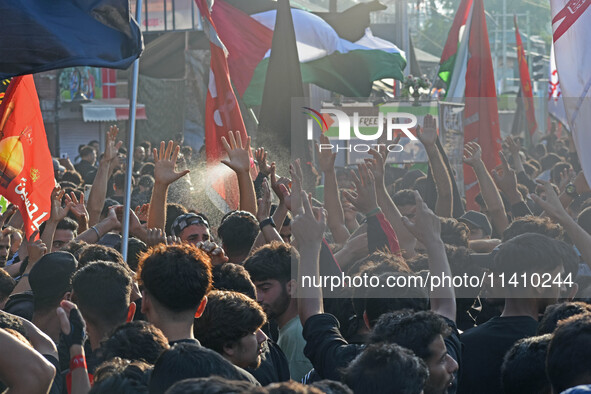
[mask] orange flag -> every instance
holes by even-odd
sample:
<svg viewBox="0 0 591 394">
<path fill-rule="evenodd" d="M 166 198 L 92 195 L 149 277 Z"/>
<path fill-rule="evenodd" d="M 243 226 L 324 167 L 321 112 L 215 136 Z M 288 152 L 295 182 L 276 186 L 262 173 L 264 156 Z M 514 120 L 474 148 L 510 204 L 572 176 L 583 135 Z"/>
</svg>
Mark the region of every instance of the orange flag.
<svg viewBox="0 0 591 394">
<path fill-rule="evenodd" d="M 0 108 L 0 194 L 18 207 L 23 218 L 25 235 L 29 238 L 50 215 L 51 205 L 51 193 L 55 185 L 52 159 L 49 150 L 37 94 L 32 75 L 13 77 Z"/>
</svg>

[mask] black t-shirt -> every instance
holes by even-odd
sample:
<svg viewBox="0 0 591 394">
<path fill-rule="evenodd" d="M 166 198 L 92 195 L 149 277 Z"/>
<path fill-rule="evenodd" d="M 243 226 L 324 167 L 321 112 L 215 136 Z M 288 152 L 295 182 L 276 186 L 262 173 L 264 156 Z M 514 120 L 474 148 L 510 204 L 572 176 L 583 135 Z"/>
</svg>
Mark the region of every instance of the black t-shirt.
<svg viewBox="0 0 591 394">
<path fill-rule="evenodd" d="M 460 338 L 464 346 L 462 356 L 463 363 L 461 371 L 458 394 L 486 393 L 497 394 L 502 392 L 501 384 L 500 371 L 503 359 L 506 353 L 517 340 L 535 335 L 539 323 L 531 317 L 525 316 L 516 316 L 514 317 L 496 317 L 477 327 L 471 329 L 463 333 Z"/>
<path fill-rule="evenodd" d="M 262 355 L 261 365 L 256 369 L 246 368 L 246 371 L 252 374 L 262 386 L 277 382 L 281 382 L 290 380 L 290 374 L 288 362 L 285 355 L 276 343 L 271 340 L 269 340 Z"/>
</svg>

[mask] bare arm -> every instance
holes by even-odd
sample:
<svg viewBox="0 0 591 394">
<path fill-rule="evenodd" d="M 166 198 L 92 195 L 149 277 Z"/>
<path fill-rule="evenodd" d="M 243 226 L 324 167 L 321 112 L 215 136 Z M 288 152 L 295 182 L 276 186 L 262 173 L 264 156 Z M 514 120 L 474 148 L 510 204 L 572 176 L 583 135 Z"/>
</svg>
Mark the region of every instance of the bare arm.
<svg viewBox="0 0 591 394">
<path fill-rule="evenodd" d="M 271 200 L 270 189 L 267 179 L 264 179 L 262 185 L 262 198 L 258 199 L 257 220 L 260 223 L 270 217 Z M 267 225 L 262 227 L 251 249 L 251 251 L 267 243 L 274 241 L 283 242 L 283 241 L 276 228 L 271 225 Z"/>
<path fill-rule="evenodd" d="M 504 230 L 509 224 L 504 205 L 498 190 L 491 176 L 485 166 L 481 158 L 481 148 L 476 142 L 470 142 L 465 145 L 464 152 L 464 163 L 472 167 L 477 177 L 483 199 L 487 207 L 491 219 L 492 225 L 498 234 L 502 234 Z"/>
<path fill-rule="evenodd" d="M 416 212 L 416 221 L 413 223 L 405 217 L 403 219 L 405 225 L 425 247 L 429 258 L 429 269 L 432 275 L 451 277 L 451 272 L 444 245 L 440 235 L 441 229 L 441 224 L 440 220 L 427 206 L 423 201 L 419 193 L 415 191 L 415 198 L 417 207 Z M 456 310 L 455 293 L 453 287 L 442 286 L 430 289 L 430 302 L 432 311 L 455 322 L 456 320 Z"/>
<path fill-rule="evenodd" d="M 56 186 L 53 190 L 51 196 L 51 210 L 50 217 L 47 221 L 43 232 L 41 235 L 41 239 L 51 250 L 53 243 L 54 234 L 57 227 L 58 223 L 66 217 L 68 212 L 70 208 L 70 204 L 66 204 L 66 207 L 62 207 L 62 199 L 64 195 L 65 191 L 61 190 L 61 186 Z"/>
<path fill-rule="evenodd" d="M 317 147 L 318 163 L 321 170 L 324 174 L 324 205 L 327 211 L 327 224 L 331 232 L 336 243 L 342 244 L 346 242 L 350 235 L 345 223 L 343 208 L 339 196 L 334 163 L 337 155 L 329 149 L 324 149 L 330 144 L 327 136 L 321 135 Z"/>
<path fill-rule="evenodd" d="M 100 161 L 93 184 L 88 197 L 88 203 L 87 207 L 89 216 L 88 226 L 92 226 L 98 222 L 101 214 L 106 196 L 108 179 L 111 165 L 114 159 L 117 157 L 118 151 L 122 144 L 122 140 L 116 143 L 116 140 L 119 130 L 116 126 L 111 126 L 107 134 L 107 138 L 105 151 L 101 160 Z"/>
<path fill-rule="evenodd" d="M 51 386 L 56 370 L 43 356 L 20 341 L 4 330 L 0 328 L 0 346 L 3 350 L 0 353 L 0 380 L 8 386 L 8 390 L 4 393 L 15 394 L 47 393 Z"/>
<path fill-rule="evenodd" d="M 437 199 L 435 209 L 435 213 L 441 217 L 453 217 L 453 199 L 452 182 L 448 173 L 442 157 L 436 145 L 437 136 L 436 123 L 434 118 L 430 115 L 426 115 L 424 121 L 424 128 L 418 132 L 418 137 L 425 147 L 429 162 L 429 167 L 434 179 L 437 193 Z"/>
<path fill-rule="evenodd" d="M 256 217 L 257 204 L 256 195 L 252 179 L 250 173 L 250 159 L 249 155 L 250 141 L 250 137 L 247 138 L 246 145 L 244 145 L 239 131 L 234 132 L 228 131 L 228 140 L 222 136 L 222 143 L 228 155 L 228 159 L 220 161 L 236 172 L 240 194 L 240 210 L 251 212 Z"/>
</svg>

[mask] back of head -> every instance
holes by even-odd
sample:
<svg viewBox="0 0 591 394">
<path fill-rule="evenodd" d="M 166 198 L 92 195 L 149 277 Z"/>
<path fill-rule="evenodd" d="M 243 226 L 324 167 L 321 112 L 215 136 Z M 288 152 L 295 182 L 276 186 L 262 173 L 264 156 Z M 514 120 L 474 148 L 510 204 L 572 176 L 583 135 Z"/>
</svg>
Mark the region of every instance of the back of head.
<svg viewBox="0 0 591 394">
<path fill-rule="evenodd" d="M 503 391 L 506 394 L 537 394 L 550 392 L 550 383 L 547 377 L 545 367 L 547 350 L 552 336 L 549 334 L 545 335 L 522 339 L 515 343 L 505 356 L 501 369 L 501 376 Z"/>
<path fill-rule="evenodd" d="M 340 382 L 324 379 L 310 384 L 310 386 L 317 388 L 326 394 L 353 394 L 353 391 L 347 386 Z"/>
<path fill-rule="evenodd" d="M 208 377 L 214 375 L 233 380 L 244 380 L 242 376 L 232 364 L 217 353 L 211 350 L 195 344 L 189 343 L 178 343 L 160 355 L 154 366 L 149 385 L 149 390 L 150 394 L 160 394 L 165 393 L 167 389 L 175 383 L 182 380 L 192 378 Z"/>
<path fill-rule="evenodd" d="M 574 316 L 585 314 L 591 314 L 591 305 L 583 302 L 566 302 L 550 305 L 547 307 L 538 326 L 538 335 L 549 334 L 553 333 L 560 322 Z"/>
<path fill-rule="evenodd" d="M 166 394 L 237 394 L 249 391 L 255 388 L 255 386 L 248 382 L 244 381 L 231 380 L 216 376 L 209 376 L 211 377 L 186 379 L 176 383 L 166 391 Z"/>
<path fill-rule="evenodd" d="M 451 333 L 451 329 L 442 317 L 430 311 L 413 312 L 405 311 L 400 312 L 386 313 L 379 318 L 370 335 L 369 341 L 372 343 L 377 343 L 381 342 L 394 343 L 411 350 L 419 357 L 423 359 L 427 359 L 432 355 L 429 346 L 438 335 L 446 337 Z"/>
<path fill-rule="evenodd" d="M 125 394 L 139 394 L 148 393 L 148 383 L 151 370 L 151 366 L 143 362 L 137 361 L 132 361 L 119 358 L 114 358 L 98 366 L 94 374 L 93 385 L 89 393 L 100 394 L 120 393 Z"/>
<path fill-rule="evenodd" d="M 504 230 L 502 238 L 503 242 L 505 242 L 519 235 L 527 233 L 532 233 L 541 234 L 554 239 L 560 240 L 564 240 L 564 231 L 561 225 L 553 222 L 549 217 L 541 217 L 529 215 L 518 218 L 515 220 Z"/>
<path fill-rule="evenodd" d="M 0 306 L 3 310 L 3 302 L 9 297 L 13 290 L 16 285 L 16 281 L 4 270 L 0 268 Z"/>
<path fill-rule="evenodd" d="M 292 278 L 292 257 L 298 259 L 299 255 L 296 249 L 287 244 L 275 241 L 259 248 L 248 257 L 244 262 L 244 267 L 248 272 L 252 280 L 258 282 L 273 279 L 278 281 L 282 284 L 289 282 Z"/>
<path fill-rule="evenodd" d="M 116 357 L 133 361 L 144 361 L 150 364 L 154 364 L 161 353 L 169 348 L 168 340 L 164 335 L 161 330 L 150 323 L 141 320 L 126 323 L 116 328 L 107 339 L 101 343 L 101 359 L 106 360 Z"/>
<path fill-rule="evenodd" d="M 412 205 L 416 205 L 414 191 L 410 189 L 404 189 L 397 191 L 393 197 L 393 199 L 394 203 L 398 206 Z"/>
<path fill-rule="evenodd" d="M 212 273 L 213 281 L 213 287 L 217 290 L 235 291 L 243 294 L 253 299 L 256 299 L 256 289 L 247 270 L 241 265 L 230 263 L 227 263 L 213 267 Z"/>
<path fill-rule="evenodd" d="M 99 261 L 88 265 L 77 271 L 74 275 L 72 281 L 73 292 L 72 299 L 78 306 L 84 318 L 87 322 L 100 327 L 106 326 L 113 327 L 125 323 L 130 303 L 132 279 L 127 270 L 115 263 Z"/>
<path fill-rule="evenodd" d="M 124 261 L 122 255 L 118 251 L 113 248 L 102 245 L 94 244 L 84 246 L 80 251 L 79 256 L 79 263 L 80 267 L 84 267 L 90 263 L 98 261 L 102 261 L 115 263 L 119 265 L 127 267 L 126 263 Z"/>
<path fill-rule="evenodd" d="M 591 207 L 588 207 L 581 211 L 577 218 L 577 222 L 587 233 L 591 234 Z"/>
<path fill-rule="evenodd" d="M 212 284 L 212 279 L 210 259 L 204 251 L 188 244 L 168 246 L 161 244 L 150 249 L 141 256 L 136 277 L 140 285 L 161 305 L 169 311 L 173 313 L 196 311 L 204 296 L 210 291 Z"/>
<path fill-rule="evenodd" d="M 555 164 L 560 162 L 562 161 L 561 157 L 554 153 L 549 153 L 540 158 L 540 163 L 542 167 L 542 171 L 550 170 Z"/>
<path fill-rule="evenodd" d="M 60 251 L 47 254 L 37 261 L 31 270 L 29 276 L 29 282 L 34 295 L 34 308 L 36 312 L 43 311 L 50 309 L 55 310 L 59 305 L 65 293 L 72 291 L 72 284 L 71 279 L 77 268 L 78 264 L 76 260 L 72 254 Z"/>
<path fill-rule="evenodd" d="M 561 241 L 556 240 L 544 235 L 533 233 L 526 233 L 517 236 L 501 244 L 494 258 L 494 271 L 507 274 L 519 274 L 527 272 L 548 273 L 552 272 L 561 266 L 565 266 L 565 271 L 567 270 L 566 265 L 571 263 L 570 261 L 577 257 L 568 245 Z"/>
<path fill-rule="evenodd" d="M 443 242 L 450 245 L 468 247 L 468 243 L 470 230 L 466 224 L 457 220 L 453 218 L 440 218 L 441 224 L 441 237 Z"/>
<path fill-rule="evenodd" d="M 292 380 L 281 382 L 273 383 L 265 387 L 266 393 L 271 394 L 322 394 L 322 391 L 314 387 L 306 385 L 296 382 Z"/>
<path fill-rule="evenodd" d="M 241 262 L 248 254 L 259 232 L 258 220 L 251 213 L 244 211 L 234 211 L 225 217 L 222 221 L 218 229 L 218 234 L 225 252 L 232 262 Z"/>
<path fill-rule="evenodd" d="M 208 296 L 208 303 L 201 317 L 195 320 L 194 329 L 194 335 L 200 341 L 202 345 L 222 354 L 225 346 L 231 345 L 237 342 L 243 337 L 258 330 L 266 321 L 266 316 L 260 305 L 252 299 L 240 293 L 229 291 L 211 291 Z"/>
<path fill-rule="evenodd" d="M 574 316 L 562 322 L 555 331 L 548 349 L 546 370 L 554 391 L 558 393 L 575 386 L 582 384 L 587 384 L 591 383 L 591 359 L 588 354 L 591 354 L 591 315 L 586 314 L 578 316 Z"/>
<path fill-rule="evenodd" d="M 427 365 L 410 350 L 392 343 L 372 343 L 365 350 L 352 361 L 343 373 L 343 381 L 357 394 L 389 393 L 398 394 L 422 394 L 429 375 Z"/>
<path fill-rule="evenodd" d="M 140 255 L 148 251 L 148 246 L 142 241 L 134 237 L 130 237 L 128 240 L 128 248 L 127 265 L 133 272 L 137 271 L 139 260 Z M 113 247 L 120 253 L 121 252 L 122 241 L 118 243 Z"/>
</svg>

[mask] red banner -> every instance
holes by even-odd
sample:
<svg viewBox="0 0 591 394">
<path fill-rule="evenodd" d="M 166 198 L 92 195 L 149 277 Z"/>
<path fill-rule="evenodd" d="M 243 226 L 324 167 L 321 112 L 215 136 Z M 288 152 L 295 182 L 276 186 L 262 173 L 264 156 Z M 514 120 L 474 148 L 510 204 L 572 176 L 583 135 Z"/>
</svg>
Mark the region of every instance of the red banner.
<svg viewBox="0 0 591 394">
<path fill-rule="evenodd" d="M 39 229 L 40 224 L 49 218 L 51 206 L 51 193 L 55 185 L 52 159 L 49 150 L 37 94 L 32 75 L 14 77 L 9 86 L 0 108 L 0 175 L 0 194 L 18 207 L 23 218 L 25 232 L 28 239 L 34 231 Z"/>
<path fill-rule="evenodd" d="M 530 135 L 534 134 L 537 128 L 537 123 L 535 117 L 533 97 L 532 84 L 530 77 L 528 66 L 520 34 L 518 29 L 516 16 L 514 16 L 514 20 L 516 40 L 519 70 L 521 83 L 523 101 L 527 122 L 527 127 Z"/>
</svg>

